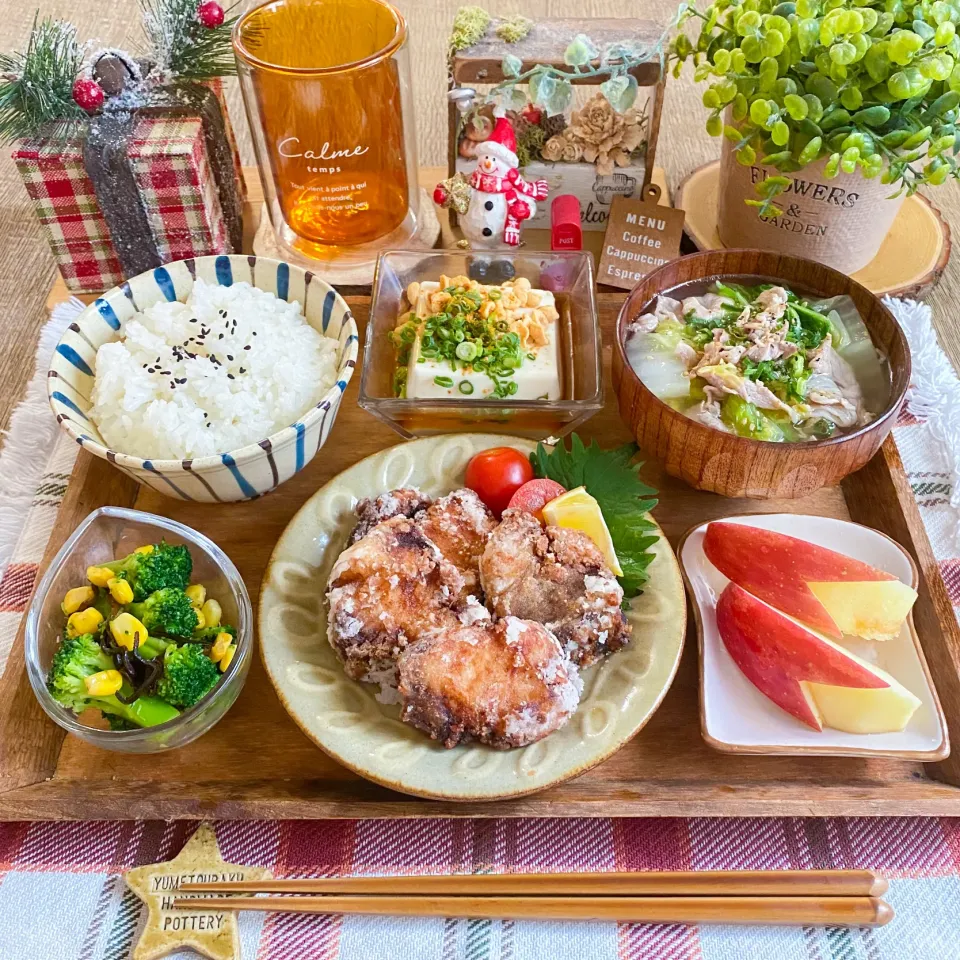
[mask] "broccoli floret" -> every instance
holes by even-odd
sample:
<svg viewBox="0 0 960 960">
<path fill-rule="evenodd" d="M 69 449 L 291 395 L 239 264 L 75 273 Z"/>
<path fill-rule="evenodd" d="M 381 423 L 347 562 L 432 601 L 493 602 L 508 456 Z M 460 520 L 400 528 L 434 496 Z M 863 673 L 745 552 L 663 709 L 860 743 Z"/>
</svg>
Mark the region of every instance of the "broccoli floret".
<svg viewBox="0 0 960 960">
<path fill-rule="evenodd" d="M 163 542 L 154 545 L 151 552 L 135 552 L 120 560 L 101 565 L 115 572 L 118 578 L 126 580 L 133 590 L 135 602 L 142 602 L 153 592 L 166 588 L 185 589 L 189 584 L 192 571 L 192 558 L 187 547 L 183 545 L 172 545 Z"/>
<path fill-rule="evenodd" d="M 99 708 L 105 715 L 117 717 L 137 727 L 151 726 L 166 722 L 179 715 L 179 711 L 166 702 L 155 697 L 140 697 L 131 704 L 123 704 L 114 696 L 91 696 L 87 691 L 84 681 L 86 677 L 104 670 L 115 669 L 114 665 L 91 634 L 85 634 L 77 637 L 65 639 L 54 656 L 47 678 L 48 690 L 58 703 L 78 714 L 90 707 Z"/>
<path fill-rule="evenodd" d="M 164 673 L 158 682 L 157 693 L 168 702 L 180 708 L 192 707 L 216 685 L 220 677 L 220 671 L 204 652 L 202 646 L 194 643 L 187 643 L 182 646 L 168 648 L 164 656 Z"/>
<path fill-rule="evenodd" d="M 146 659 L 153 659 L 163 654 L 171 646 L 176 646 L 175 641 L 167 640 L 154 636 L 147 636 L 147 638 L 139 644 L 138 649 L 140 656 Z"/>
<path fill-rule="evenodd" d="M 126 607 L 127 611 L 141 621 L 151 635 L 160 634 L 172 637 L 188 638 L 192 635 L 199 621 L 197 614 L 189 599 L 182 589 L 168 587 L 153 592 L 141 603 L 134 602 Z"/>
<path fill-rule="evenodd" d="M 100 613 L 103 618 L 103 625 L 105 628 L 109 621 L 113 619 L 114 613 L 114 606 L 108 590 L 106 588 L 98 587 L 96 597 L 92 605 Z"/>
<path fill-rule="evenodd" d="M 123 717 L 111 714 L 105 714 L 110 730 L 115 731 L 122 731 L 138 729 L 137 725 L 128 720 Z"/>
<path fill-rule="evenodd" d="M 193 633 L 189 638 L 190 642 L 201 643 L 207 643 L 211 644 L 215 642 L 217 637 L 221 633 L 226 632 L 234 639 L 236 639 L 236 631 L 233 626 L 226 624 L 222 624 L 218 626 L 203 627 Z"/>
</svg>

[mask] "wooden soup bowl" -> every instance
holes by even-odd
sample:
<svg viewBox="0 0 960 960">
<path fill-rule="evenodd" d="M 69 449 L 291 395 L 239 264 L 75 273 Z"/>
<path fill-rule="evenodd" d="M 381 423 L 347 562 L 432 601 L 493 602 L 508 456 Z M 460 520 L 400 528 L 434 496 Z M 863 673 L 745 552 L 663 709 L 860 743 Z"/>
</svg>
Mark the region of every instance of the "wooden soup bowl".
<svg viewBox="0 0 960 960">
<path fill-rule="evenodd" d="M 809 495 L 823 486 L 835 484 L 870 461 L 894 425 L 910 382 L 911 362 L 908 343 L 894 315 L 865 287 L 831 267 L 802 258 L 749 249 L 699 252 L 670 262 L 644 277 L 630 293 L 620 312 L 612 358 L 612 378 L 621 417 L 635 435 L 640 448 L 661 461 L 667 473 L 699 489 L 730 497 L 767 498 L 795 498 Z M 809 296 L 824 298 L 847 294 L 854 300 L 874 343 L 889 361 L 892 382 L 889 403 L 874 421 L 844 435 L 818 441 L 780 442 L 759 441 L 721 432 L 690 419 L 660 400 L 642 383 L 627 360 L 624 347 L 627 327 L 656 296 L 685 283 L 710 279 L 755 283 L 760 281 L 776 282 Z"/>
</svg>

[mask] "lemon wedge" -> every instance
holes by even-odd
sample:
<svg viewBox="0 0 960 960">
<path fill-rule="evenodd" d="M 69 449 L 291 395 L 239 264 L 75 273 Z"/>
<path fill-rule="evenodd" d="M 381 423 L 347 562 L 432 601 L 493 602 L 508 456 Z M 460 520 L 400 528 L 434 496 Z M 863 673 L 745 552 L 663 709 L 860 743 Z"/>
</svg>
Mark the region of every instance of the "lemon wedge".
<svg viewBox="0 0 960 960">
<path fill-rule="evenodd" d="M 548 524 L 583 532 L 595 543 L 602 553 L 608 566 L 616 576 L 622 576 L 623 572 L 619 564 L 610 534 L 597 501 L 582 486 L 573 489 L 547 503 L 543 508 L 543 516 Z"/>
</svg>

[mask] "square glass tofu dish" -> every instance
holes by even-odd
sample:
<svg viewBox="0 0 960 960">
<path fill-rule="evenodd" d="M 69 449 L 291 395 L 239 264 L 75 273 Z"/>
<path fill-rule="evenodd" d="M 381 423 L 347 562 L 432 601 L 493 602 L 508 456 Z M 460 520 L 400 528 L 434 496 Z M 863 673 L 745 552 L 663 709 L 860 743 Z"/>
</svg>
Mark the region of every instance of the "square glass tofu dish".
<svg viewBox="0 0 960 960">
<path fill-rule="evenodd" d="M 487 430 L 538 439 L 566 435 L 603 407 L 600 342 L 592 259 L 587 253 L 485 251 L 383 252 L 378 261 L 366 334 L 359 405 L 408 438 L 471 430 Z"/>
</svg>

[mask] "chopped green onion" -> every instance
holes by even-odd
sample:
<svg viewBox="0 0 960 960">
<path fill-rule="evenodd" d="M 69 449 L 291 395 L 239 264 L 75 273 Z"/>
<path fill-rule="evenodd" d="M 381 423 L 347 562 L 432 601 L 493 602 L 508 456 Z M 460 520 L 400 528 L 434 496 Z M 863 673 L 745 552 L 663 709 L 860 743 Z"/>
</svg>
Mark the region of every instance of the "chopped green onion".
<svg viewBox="0 0 960 960">
<path fill-rule="evenodd" d="M 452 378 L 444 376 L 437 376 L 433 379 L 435 384 L 441 387 L 449 387 L 453 386 L 453 382 Z"/>
<path fill-rule="evenodd" d="M 459 392 L 465 395 L 471 395 L 474 391 L 474 387 L 472 383 L 468 380 L 464 380 L 459 383 L 458 388 Z"/>
<path fill-rule="evenodd" d="M 478 351 L 476 345 L 470 341 L 463 341 L 457 345 L 455 352 L 456 356 L 461 360 L 467 362 L 473 361 L 477 356 Z"/>
</svg>

